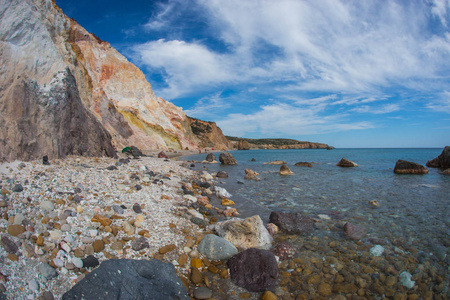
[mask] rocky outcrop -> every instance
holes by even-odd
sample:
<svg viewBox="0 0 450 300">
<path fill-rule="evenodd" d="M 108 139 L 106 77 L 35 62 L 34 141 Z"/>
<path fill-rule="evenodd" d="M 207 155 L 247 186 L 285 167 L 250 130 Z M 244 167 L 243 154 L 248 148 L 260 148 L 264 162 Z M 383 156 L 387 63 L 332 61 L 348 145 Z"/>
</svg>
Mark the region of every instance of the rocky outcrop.
<svg viewBox="0 0 450 300">
<path fill-rule="evenodd" d="M 241 140 L 240 140 L 237 145 L 237 149 L 240 150 L 248 150 L 250 149 L 250 145 L 247 141 Z"/>
<path fill-rule="evenodd" d="M 342 158 L 337 164 L 336 166 L 347 168 L 348 167 L 357 167 L 358 165 L 356 163 L 345 158 Z"/>
<path fill-rule="evenodd" d="M 70 19 L 50 0 L 29 0 L 25 1 L 5 0 L 0 3 L 0 98 L 0 160 L 35 159 L 47 155 L 51 159 L 72 154 L 91 156 L 115 155 L 113 146 L 119 149 L 132 145 L 144 150 L 155 149 L 196 149 L 200 147 L 231 148 L 232 144 L 225 138 L 219 128 L 213 124 L 211 133 L 206 135 L 208 142 L 192 132 L 191 121 L 180 108 L 156 96 L 141 71 L 107 43 L 89 33 L 75 21 Z"/>
<path fill-rule="evenodd" d="M 441 154 L 437 157 L 435 159 L 431 160 L 426 163 L 426 166 L 433 168 L 440 168 L 445 170 L 446 169 L 450 168 L 450 146 L 446 146 L 443 150 Z"/>
<path fill-rule="evenodd" d="M 398 160 L 396 163 L 394 170 L 394 173 L 399 174 L 427 174 L 429 170 L 422 165 L 412 162 L 402 160 Z"/>
<path fill-rule="evenodd" d="M 225 150 L 232 149 L 233 145 L 223 134 L 220 128 L 213 122 L 204 121 L 189 117 L 187 116 L 192 133 L 187 136 L 196 143 L 200 149 L 207 148 L 214 148 L 220 150 Z"/>
<path fill-rule="evenodd" d="M 219 161 L 224 165 L 236 165 L 237 163 L 236 159 L 235 159 L 231 153 L 227 152 L 221 152 L 219 156 Z"/>
<path fill-rule="evenodd" d="M 277 139 L 270 138 L 258 139 L 253 139 L 237 137 L 226 136 L 228 140 L 229 140 L 234 144 L 234 148 L 239 150 L 260 149 L 334 149 L 334 147 L 322 143 L 318 143 L 305 141 L 301 141 L 290 139 L 285 139 L 281 138 Z"/>
</svg>

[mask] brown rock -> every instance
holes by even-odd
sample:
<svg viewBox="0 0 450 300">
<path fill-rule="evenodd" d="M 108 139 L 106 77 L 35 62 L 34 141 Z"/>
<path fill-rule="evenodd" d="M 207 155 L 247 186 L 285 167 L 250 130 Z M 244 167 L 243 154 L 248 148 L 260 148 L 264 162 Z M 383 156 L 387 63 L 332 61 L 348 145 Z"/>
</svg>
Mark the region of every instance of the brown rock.
<svg viewBox="0 0 450 300">
<path fill-rule="evenodd" d="M 289 168 L 287 165 L 282 165 L 280 168 L 280 175 L 290 175 L 294 174 Z"/>
<path fill-rule="evenodd" d="M 277 296 L 273 293 L 270 291 L 266 291 L 262 294 L 261 299 L 262 300 L 277 300 Z"/>
<path fill-rule="evenodd" d="M 343 167 L 356 167 L 358 166 L 355 162 L 345 159 L 347 158 L 342 158 L 337 164 L 336 166 Z"/>
<path fill-rule="evenodd" d="M 356 225 L 348 222 L 344 224 L 344 228 L 343 228 L 345 236 L 350 239 L 354 240 L 358 240 L 364 238 L 367 233 L 367 231 L 365 227 L 364 226 Z"/>
<path fill-rule="evenodd" d="M 194 267 L 199 269 L 200 268 L 203 266 L 202 260 L 198 258 L 193 258 L 191 261 L 191 267 Z"/>
<path fill-rule="evenodd" d="M 264 163 L 264 164 L 275 165 L 280 165 L 287 164 L 287 162 L 279 160 L 275 160 L 277 161 L 273 161 L 268 163 Z"/>
<path fill-rule="evenodd" d="M 224 279 L 228 279 L 229 278 L 229 274 L 228 269 L 222 269 L 219 274 L 220 277 Z"/>
<path fill-rule="evenodd" d="M 294 164 L 296 165 L 294 166 L 309 167 L 310 167 L 310 168 L 314 166 L 310 163 L 308 162 L 298 162 Z"/>
<path fill-rule="evenodd" d="M 422 165 L 412 162 L 402 160 L 398 160 L 396 163 L 394 170 L 394 173 L 399 174 L 427 174 L 429 170 Z"/>
<path fill-rule="evenodd" d="M 11 225 L 9 226 L 8 227 L 8 233 L 12 236 L 17 236 L 22 233 L 25 232 L 25 227 L 21 225 Z"/>
<path fill-rule="evenodd" d="M 76 257 L 80 258 L 85 256 L 84 250 L 83 252 L 81 249 L 75 249 L 74 253 L 75 257 Z"/>
<path fill-rule="evenodd" d="M 253 179 L 257 179 L 259 175 L 260 174 L 250 169 L 245 169 L 244 172 L 245 170 L 245 175 L 244 179 L 252 180 Z"/>
<path fill-rule="evenodd" d="M 123 243 L 119 242 L 113 242 L 110 247 L 111 247 L 111 249 L 115 251 L 119 251 L 123 249 Z"/>
<path fill-rule="evenodd" d="M 12 261 L 18 261 L 18 259 L 19 259 L 17 255 L 15 254 L 9 253 L 11 254 L 8 254 L 7 258 Z"/>
<path fill-rule="evenodd" d="M 109 226 L 112 222 L 112 220 L 110 218 L 97 214 L 90 220 L 93 222 L 99 222 L 101 225 L 105 226 Z"/>
<path fill-rule="evenodd" d="M 198 268 L 192 267 L 191 270 L 191 274 L 190 278 L 193 283 L 195 284 L 199 284 L 203 281 L 203 277 L 201 273 Z"/>
<path fill-rule="evenodd" d="M 318 293 L 322 296 L 327 296 L 331 295 L 332 291 L 330 284 L 326 283 L 320 283 L 318 287 Z"/>
<path fill-rule="evenodd" d="M 184 254 L 181 254 L 178 260 L 178 264 L 181 266 L 184 266 L 187 262 L 188 258 L 187 255 L 183 253 Z"/>
<path fill-rule="evenodd" d="M 234 201 L 230 200 L 231 199 L 224 198 L 223 200 L 222 198 L 221 205 L 224 206 L 231 206 L 235 205 Z"/>
<path fill-rule="evenodd" d="M 94 252 L 99 253 L 97 252 L 101 252 L 104 248 L 104 242 L 101 240 L 95 240 L 92 246 L 93 246 L 94 250 Z"/>
<path fill-rule="evenodd" d="M 177 247 L 173 244 L 169 244 L 171 245 L 167 245 L 160 248 L 158 252 L 159 252 L 159 254 L 163 255 L 175 249 Z"/>
<path fill-rule="evenodd" d="M 221 163 L 221 164 L 228 165 L 236 165 L 237 163 L 235 159 L 232 155 L 232 154 L 228 152 L 224 152 L 219 154 L 219 159 Z"/>
</svg>

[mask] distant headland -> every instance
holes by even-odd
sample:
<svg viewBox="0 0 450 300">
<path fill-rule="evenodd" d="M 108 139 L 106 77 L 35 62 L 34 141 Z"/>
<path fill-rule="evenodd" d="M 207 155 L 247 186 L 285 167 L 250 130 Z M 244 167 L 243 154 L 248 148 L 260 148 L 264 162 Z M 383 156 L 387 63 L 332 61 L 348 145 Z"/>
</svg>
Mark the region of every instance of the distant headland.
<svg viewBox="0 0 450 300">
<path fill-rule="evenodd" d="M 327 144 L 305 141 L 301 141 L 292 139 L 278 138 L 270 138 L 256 139 L 237 137 L 229 136 L 225 137 L 233 143 L 235 149 L 241 150 L 258 149 L 325 149 L 330 150 L 335 148 Z"/>
</svg>

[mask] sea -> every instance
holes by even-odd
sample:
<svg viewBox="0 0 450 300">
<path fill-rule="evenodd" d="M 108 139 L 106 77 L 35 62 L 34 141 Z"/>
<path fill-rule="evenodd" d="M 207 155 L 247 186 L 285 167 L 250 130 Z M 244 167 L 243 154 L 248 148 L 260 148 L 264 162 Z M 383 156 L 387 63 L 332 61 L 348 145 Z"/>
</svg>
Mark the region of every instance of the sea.
<svg viewBox="0 0 450 300">
<path fill-rule="evenodd" d="M 400 175 L 393 172 L 397 159 L 406 160 L 425 165 L 427 161 L 436 157 L 442 152 L 442 148 L 418 149 L 351 149 L 337 148 L 332 150 L 316 149 L 260 150 L 230 151 L 236 160 L 238 165 L 204 164 L 198 163 L 206 158 L 206 153 L 185 157 L 184 160 L 197 162 L 193 169 L 206 170 L 210 173 L 225 171 L 229 174 L 229 178 L 219 178 L 217 185 L 224 188 L 230 193 L 240 217 L 244 218 L 258 214 L 267 224 L 271 211 L 300 212 L 318 219 L 333 216 L 367 228 L 368 236 L 388 243 L 397 243 L 405 248 L 412 247 L 427 254 L 436 256 L 439 261 L 449 261 L 450 247 L 450 176 L 441 174 L 440 169 L 428 168 L 430 173 L 423 175 Z M 294 174 L 289 176 L 279 175 L 280 165 L 264 164 L 276 160 L 283 160 Z M 321 230 L 314 232 L 319 238 L 327 235 L 339 240 L 344 238 L 340 232 Z M 357 168 L 343 168 L 335 166 L 343 157 L 358 164 Z M 247 168 L 259 173 L 260 181 L 243 179 Z M 310 162 L 314 167 L 294 166 L 298 162 Z M 377 200 L 379 206 L 375 208 L 368 202 Z M 215 153 L 218 161 L 219 153 Z"/>
</svg>

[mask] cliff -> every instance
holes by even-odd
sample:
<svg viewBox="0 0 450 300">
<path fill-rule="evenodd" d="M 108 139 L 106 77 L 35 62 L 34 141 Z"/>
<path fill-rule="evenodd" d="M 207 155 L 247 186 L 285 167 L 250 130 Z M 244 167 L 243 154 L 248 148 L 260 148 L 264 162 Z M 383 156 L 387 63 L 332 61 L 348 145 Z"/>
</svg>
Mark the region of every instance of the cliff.
<svg viewBox="0 0 450 300">
<path fill-rule="evenodd" d="M 119 149 L 129 145 L 134 145 L 142 149 L 195 149 L 206 145 L 223 146 L 223 133 L 216 127 L 211 134 L 197 136 L 192 132 L 191 121 L 180 108 L 156 96 L 142 72 L 106 42 L 102 41 L 69 18 L 50 0 L 2 0 L 0 4 L 0 124 L 0 160 L 33 159 L 47 155 L 51 158 L 62 157 L 72 154 L 93 156 L 114 155 L 113 145 Z"/>
<path fill-rule="evenodd" d="M 221 130 L 216 124 L 215 122 L 211 122 L 199 120 L 194 118 L 188 117 L 191 129 L 193 134 L 191 137 L 196 143 L 200 148 L 213 148 L 221 150 L 227 150 L 233 148 L 233 143 L 226 138 L 223 134 Z"/>
<path fill-rule="evenodd" d="M 260 149 L 330 149 L 328 150 L 335 148 L 323 143 L 318 143 L 305 141 L 301 141 L 290 139 L 255 139 L 243 138 L 227 136 L 226 138 L 232 142 L 235 148 L 239 150 Z"/>
</svg>

